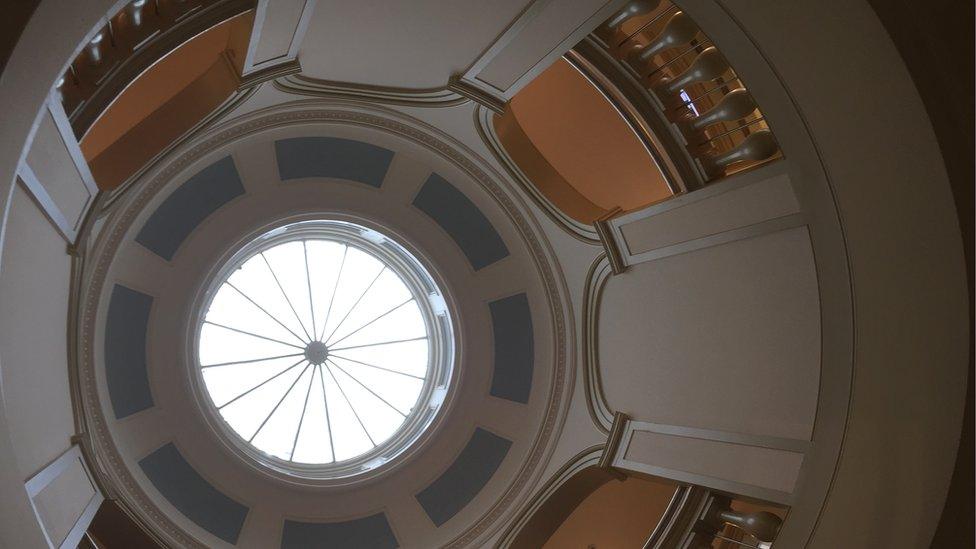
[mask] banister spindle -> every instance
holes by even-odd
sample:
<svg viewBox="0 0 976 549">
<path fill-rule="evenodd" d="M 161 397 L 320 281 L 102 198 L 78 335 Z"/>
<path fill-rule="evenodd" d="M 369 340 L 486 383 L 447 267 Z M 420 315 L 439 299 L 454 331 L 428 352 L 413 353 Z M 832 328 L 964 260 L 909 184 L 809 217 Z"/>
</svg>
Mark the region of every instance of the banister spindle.
<svg viewBox="0 0 976 549">
<path fill-rule="evenodd" d="M 716 79 L 723 75 L 729 68 L 728 63 L 713 45 L 702 51 L 687 69 L 668 80 L 663 81 L 658 87 L 659 91 L 669 95 L 675 95 L 682 89 L 694 83 Z"/>
<path fill-rule="evenodd" d="M 636 16 L 651 12 L 659 6 L 661 0 L 632 0 L 605 22 L 604 27 L 605 31 L 611 34 L 617 32 L 622 24 L 628 20 Z"/>
<path fill-rule="evenodd" d="M 757 104 L 750 94 L 744 88 L 739 88 L 728 93 L 713 107 L 700 115 L 691 119 L 684 123 L 687 133 L 700 131 L 711 125 L 723 122 L 727 122 L 744 118 L 757 109 Z"/>
<path fill-rule="evenodd" d="M 659 34 L 646 45 L 637 44 L 628 52 L 627 56 L 631 64 L 636 68 L 647 70 L 652 58 L 659 52 L 691 42 L 700 31 L 691 18 L 683 12 L 679 11 L 672 16 Z"/>
<path fill-rule="evenodd" d="M 741 513 L 730 508 L 721 510 L 716 513 L 717 518 L 723 522 L 731 524 L 751 535 L 760 541 L 765 542 L 770 542 L 774 540 L 779 530 L 782 520 L 779 516 L 769 512 L 763 511 L 752 513 Z"/>
<path fill-rule="evenodd" d="M 130 22 L 132 26 L 137 27 L 141 26 L 142 22 L 143 11 L 146 4 L 147 0 L 135 0 L 126 6 L 126 10 L 129 17 Z"/>
<path fill-rule="evenodd" d="M 710 179 L 722 175 L 731 164 L 744 161 L 757 162 L 772 157 L 778 150 L 778 146 L 771 132 L 767 130 L 759 130 L 749 135 L 738 145 L 727 151 L 712 155 L 704 155 L 698 159 L 706 174 Z"/>
<path fill-rule="evenodd" d="M 67 78 L 63 75 L 55 82 L 54 89 L 54 93 L 58 100 L 62 102 L 64 101 L 63 92 L 64 85 Z"/>
<path fill-rule="evenodd" d="M 104 31 L 99 31 L 91 40 L 86 47 L 89 57 L 90 65 L 98 65 L 102 60 L 102 56 L 101 45 L 104 40 L 105 35 Z"/>
</svg>

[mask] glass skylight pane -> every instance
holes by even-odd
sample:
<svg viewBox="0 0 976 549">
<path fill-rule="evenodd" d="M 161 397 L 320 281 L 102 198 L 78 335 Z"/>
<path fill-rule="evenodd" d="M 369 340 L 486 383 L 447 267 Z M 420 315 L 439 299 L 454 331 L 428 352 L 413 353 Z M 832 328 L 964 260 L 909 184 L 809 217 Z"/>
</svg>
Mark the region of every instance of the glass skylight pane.
<svg viewBox="0 0 976 549">
<path fill-rule="evenodd" d="M 340 461 L 350 459 L 368 451 L 374 447 L 346 399 L 331 375 L 326 373 L 326 393 L 328 402 L 336 453 L 336 459 Z"/>
<path fill-rule="evenodd" d="M 424 337 L 428 334 L 424 321 L 416 304 L 411 302 L 404 305 L 355 332 L 341 338 L 337 337 L 329 342 L 335 348 L 350 347 L 385 341 L 392 341 Z"/>
<path fill-rule="evenodd" d="M 305 398 L 309 390 L 312 375 L 312 366 L 305 364 L 305 371 L 292 387 L 275 411 L 268 417 L 266 422 L 251 443 L 266 453 L 285 460 L 290 458 L 297 431 L 304 409 Z"/>
<path fill-rule="evenodd" d="M 419 271 L 404 279 L 402 255 L 378 257 L 372 247 L 376 241 L 311 236 L 287 239 L 271 245 L 256 243 L 249 255 L 231 265 L 214 290 L 198 334 L 198 358 L 203 384 L 220 416 L 237 436 L 269 459 L 305 465 L 340 464 L 361 456 L 376 455 L 418 409 L 421 395 L 429 395 L 430 347 L 428 324 L 438 326 L 423 315 L 430 314 L 424 291 L 414 281 L 428 276 Z"/>
<path fill-rule="evenodd" d="M 206 366 L 211 364 L 250 360 L 258 358 L 272 358 L 287 355 L 301 355 L 304 351 L 303 347 L 288 345 L 253 335 L 238 332 L 210 324 L 205 324 L 201 329 L 201 337 L 199 349 L 200 364 Z"/>
<path fill-rule="evenodd" d="M 211 322 L 261 335 L 270 338 L 297 345 L 303 345 L 303 340 L 295 336 L 273 318 L 263 313 L 239 293 L 225 284 L 216 294 L 206 315 L 205 320 Z"/>
<path fill-rule="evenodd" d="M 204 380 L 208 391 L 215 405 L 219 407 L 270 377 L 281 372 L 290 367 L 302 368 L 300 364 L 296 367 L 299 357 L 290 357 L 281 359 L 237 365 L 207 368 L 202 371 Z"/>
<path fill-rule="evenodd" d="M 336 356 L 352 360 L 356 360 L 377 366 L 418 376 L 425 377 L 427 372 L 428 348 L 428 343 L 422 340 L 390 345 L 354 348 L 335 352 Z"/>
<path fill-rule="evenodd" d="M 316 366 L 312 386 L 312 390 L 309 396 L 309 404 L 303 421 L 292 461 L 306 464 L 328 463 L 333 461 L 330 446 L 330 418 L 326 418 L 324 395 L 322 391 L 323 386 L 320 367 Z"/>
<path fill-rule="evenodd" d="M 250 259 L 239 269 L 232 274 L 229 280 L 230 285 L 255 304 L 254 316 L 261 314 L 269 316 L 291 333 L 297 337 L 306 339 L 303 328 L 292 312 L 287 301 L 283 297 L 272 274 L 259 255 Z"/>
<path fill-rule="evenodd" d="M 223 405 L 220 411 L 222 416 L 235 431 L 245 440 L 250 440 L 260 425 L 303 370 L 304 366 L 300 365 L 268 381 L 273 374 L 267 376 L 259 381 L 262 385 L 237 399 Z"/>
</svg>

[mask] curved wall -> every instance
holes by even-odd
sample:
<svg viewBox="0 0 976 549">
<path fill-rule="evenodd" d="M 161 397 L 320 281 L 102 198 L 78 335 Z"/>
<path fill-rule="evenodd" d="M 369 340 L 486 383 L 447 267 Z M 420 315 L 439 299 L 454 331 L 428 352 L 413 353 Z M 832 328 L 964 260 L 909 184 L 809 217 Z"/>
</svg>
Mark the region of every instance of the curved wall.
<svg viewBox="0 0 976 549">
<path fill-rule="evenodd" d="M 810 544 L 814 546 L 927 546 L 942 508 L 957 447 L 965 388 L 968 338 L 965 275 L 959 231 L 945 170 L 929 120 L 904 65 L 868 4 L 841 2 L 764 5 L 741 1 L 722 6 L 703 1 L 684 3 L 716 42 L 732 18 L 786 86 L 814 141 L 840 215 L 851 275 L 854 351 L 851 405 L 840 459 Z M 766 112 L 770 107 L 757 89 L 759 78 L 751 64 L 736 64 Z M 729 41 L 721 50 L 734 60 L 740 50 Z M 790 546 L 801 541 L 784 532 L 780 541 Z"/>
</svg>

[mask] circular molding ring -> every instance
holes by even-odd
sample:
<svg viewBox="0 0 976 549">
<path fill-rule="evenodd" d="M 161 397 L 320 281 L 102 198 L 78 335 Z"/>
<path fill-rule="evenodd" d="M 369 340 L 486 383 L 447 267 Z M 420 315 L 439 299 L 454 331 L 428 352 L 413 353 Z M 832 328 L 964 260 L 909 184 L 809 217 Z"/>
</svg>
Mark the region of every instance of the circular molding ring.
<svg viewBox="0 0 976 549">
<path fill-rule="evenodd" d="M 226 446 L 245 460 L 256 465 L 261 472 L 289 482 L 304 481 L 317 486 L 358 482 L 389 472 L 404 456 L 417 450 L 446 399 L 456 359 L 452 318 L 457 316 L 451 309 L 451 300 L 444 299 L 441 289 L 430 274 L 430 269 L 391 236 L 366 220 L 351 216 L 334 214 L 323 216 L 309 214 L 278 220 L 243 238 L 240 244 L 218 261 L 195 299 L 186 337 L 188 356 L 185 362 L 191 370 L 189 374 L 193 394 L 211 429 Z M 199 353 L 199 346 L 204 320 L 219 289 L 245 262 L 276 246 L 305 240 L 324 239 L 361 250 L 377 259 L 403 282 L 417 305 L 425 326 L 425 338 L 429 343 L 429 369 L 412 412 L 406 415 L 403 422 L 387 440 L 379 442 L 371 449 L 353 458 L 321 464 L 306 464 L 287 460 L 266 454 L 247 441 L 226 422 L 206 388 Z"/>
<path fill-rule="evenodd" d="M 526 245 L 540 276 L 552 323 L 553 365 L 541 426 L 516 476 L 485 514 L 473 522 L 444 547 L 466 547 L 503 527 L 502 516 L 514 513 L 540 480 L 541 465 L 553 449 L 556 434 L 565 418 L 573 383 L 573 335 L 566 330 L 572 323 L 572 312 L 562 304 L 568 300 L 568 290 L 548 242 L 537 237 L 541 232 L 522 201 L 497 182 L 504 179 L 475 153 L 459 142 L 433 127 L 392 110 L 352 101 L 307 100 L 260 110 L 222 124 L 192 141 L 175 147 L 144 172 L 145 181 L 130 187 L 124 195 L 116 197 L 102 215 L 107 217 L 99 235 L 83 234 L 78 242 L 85 268 L 72 291 L 79 304 L 77 323 L 79 384 L 87 436 L 103 482 L 150 527 L 171 544 L 186 547 L 206 546 L 175 523 L 158 508 L 132 475 L 112 439 L 100 399 L 95 373 L 94 343 L 96 335 L 96 314 L 112 259 L 143 208 L 173 179 L 199 159 L 247 136 L 276 128 L 309 123 L 360 126 L 382 131 L 426 148 L 467 174 L 493 198 L 512 222 Z"/>
</svg>

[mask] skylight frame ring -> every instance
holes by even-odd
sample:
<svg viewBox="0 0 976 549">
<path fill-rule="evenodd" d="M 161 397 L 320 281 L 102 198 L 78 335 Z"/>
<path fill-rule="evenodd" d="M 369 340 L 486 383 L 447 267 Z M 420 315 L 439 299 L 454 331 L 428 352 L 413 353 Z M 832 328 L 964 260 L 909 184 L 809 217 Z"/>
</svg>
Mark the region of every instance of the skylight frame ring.
<svg viewBox="0 0 976 549">
<path fill-rule="evenodd" d="M 451 298 L 444 291 L 421 256 L 402 245 L 390 231 L 358 218 L 340 214 L 309 214 L 281 221 L 254 232 L 242 240 L 218 262 L 202 287 L 193 307 L 187 340 L 188 361 L 193 392 L 210 426 L 228 447 L 260 470 L 277 478 L 298 484 L 339 485 L 365 480 L 383 473 L 417 450 L 432 433 L 435 421 L 446 407 L 457 377 L 454 372 L 458 351 L 457 334 Z M 199 347 L 201 330 L 213 299 L 233 271 L 258 254 L 285 243 L 313 239 L 325 239 L 350 245 L 367 253 L 394 271 L 407 286 L 414 298 L 425 324 L 428 341 L 428 373 L 414 408 L 392 436 L 368 451 L 351 459 L 324 464 L 307 464 L 284 460 L 261 451 L 249 443 L 225 421 L 207 391 L 199 361 Z"/>
</svg>

